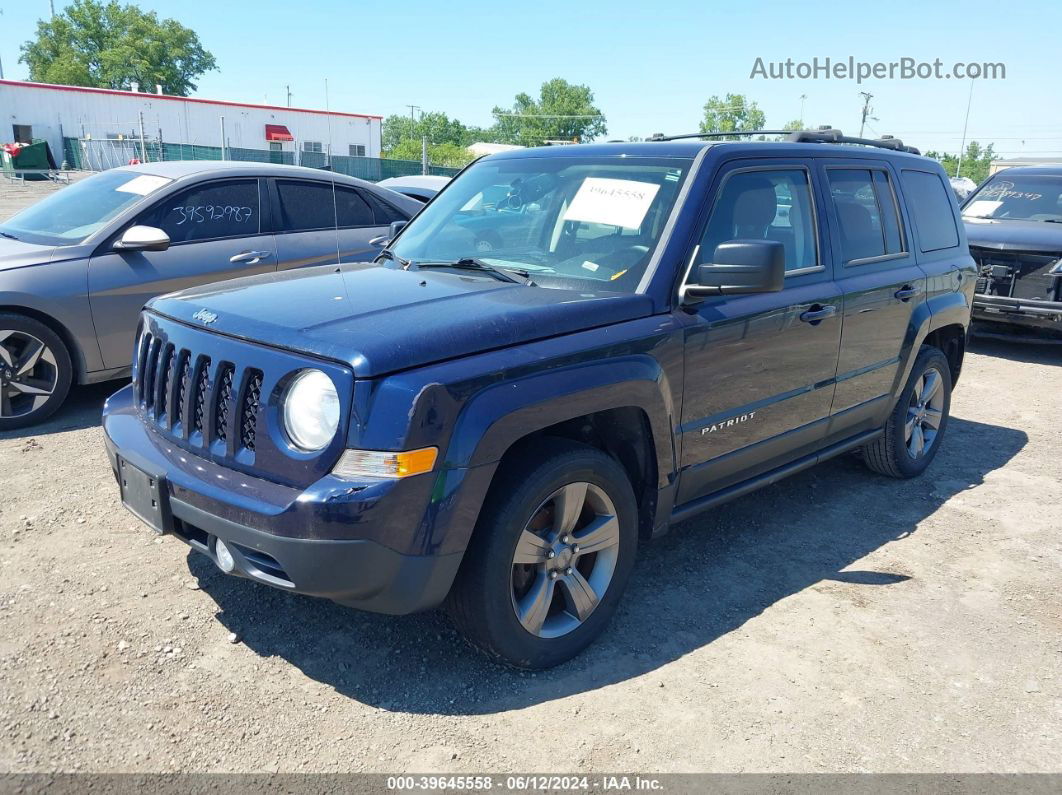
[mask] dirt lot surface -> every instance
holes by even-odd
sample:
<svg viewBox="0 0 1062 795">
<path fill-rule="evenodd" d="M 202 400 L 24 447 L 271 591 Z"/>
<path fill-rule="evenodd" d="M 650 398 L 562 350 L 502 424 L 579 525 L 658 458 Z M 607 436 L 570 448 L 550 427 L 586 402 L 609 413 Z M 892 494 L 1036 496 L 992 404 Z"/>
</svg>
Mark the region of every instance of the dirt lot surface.
<svg viewBox="0 0 1062 795">
<path fill-rule="evenodd" d="M 969 354 L 941 454 L 923 479 L 901 483 L 870 474 L 855 458 L 835 460 L 677 527 L 670 535 L 644 547 L 626 599 L 605 637 L 576 661 L 537 676 L 497 668 L 477 655 L 435 614 L 396 618 L 365 614 L 227 577 L 173 538 L 157 539 L 120 506 L 97 424 L 102 402 L 116 384 L 77 389 L 68 406 L 44 426 L 0 438 L 0 771 L 556 771 L 1061 771 L 1062 752 L 1062 351 L 985 342 Z"/>
</svg>

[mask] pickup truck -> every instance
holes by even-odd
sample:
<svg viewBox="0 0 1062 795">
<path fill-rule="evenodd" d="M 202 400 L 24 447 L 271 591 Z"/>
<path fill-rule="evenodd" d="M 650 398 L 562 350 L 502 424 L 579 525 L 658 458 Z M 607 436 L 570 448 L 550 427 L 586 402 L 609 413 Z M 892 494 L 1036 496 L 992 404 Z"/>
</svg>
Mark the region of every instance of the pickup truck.
<svg viewBox="0 0 1062 795">
<path fill-rule="evenodd" d="M 396 224 L 377 261 L 248 277 L 153 299 L 143 312 L 133 357 L 133 381 L 108 400 L 103 417 L 107 448 L 124 504 L 154 530 L 191 546 L 233 576 L 371 611 L 402 614 L 444 605 L 466 638 L 499 662 L 539 669 L 571 659 L 601 633 L 618 605 L 640 545 L 682 520 L 837 455 L 856 450 L 872 471 L 901 479 L 921 475 L 940 449 L 963 359 L 977 273 L 944 171 L 895 139 L 872 141 L 816 130 L 778 141 L 711 141 L 701 134 L 654 141 L 517 150 L 477 160 L 405 226 Z M 493 224 L 495 246 L 478 245 Z"/>
</svg>

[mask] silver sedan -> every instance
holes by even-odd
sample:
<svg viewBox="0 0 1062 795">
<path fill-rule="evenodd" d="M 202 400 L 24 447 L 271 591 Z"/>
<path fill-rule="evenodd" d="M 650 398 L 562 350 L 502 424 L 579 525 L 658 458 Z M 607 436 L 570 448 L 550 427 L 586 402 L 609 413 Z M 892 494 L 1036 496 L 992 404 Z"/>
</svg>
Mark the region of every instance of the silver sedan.
<svg viewBox="0 0 1062 795">
<path fill-rule="evenodd" d="M 115 168 L 77 182 L 0 223 L 0 431 L 25 426 L 44 420 L 61 405 L 72 385 L 125 377 L 130 369 L 134 334 L 142 305 L 153 296 L 201 284 L 253 274 L 322 264 L 371 260 L 377 255 L 393 222 L 405 222 L 424 205 L 414 199 L 357 179 L 315 169 L 255 163 L 173 162 Z"/>
</svg>

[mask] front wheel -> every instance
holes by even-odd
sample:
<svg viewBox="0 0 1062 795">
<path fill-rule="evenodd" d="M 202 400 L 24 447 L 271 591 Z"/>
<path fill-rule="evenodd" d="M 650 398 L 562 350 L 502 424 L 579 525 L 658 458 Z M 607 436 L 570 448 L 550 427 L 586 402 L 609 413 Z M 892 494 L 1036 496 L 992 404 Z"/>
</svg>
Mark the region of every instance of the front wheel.
<svg viewBox="0 0 1062 795">
<path fill-rule="evenodd" d="M 0 313 L 0 431 L 17 429 L 41 422 L 55 412 L 65 399 L 74 378 L 70 354 L 60 337 L 47 326 L 32 318 L 12 313 Z"/>
<path fill-rule="evenodd" d="M 897 478 L 910 478 L 920 475 L 929 465 L 938 451 L 949 418 L 952 383 L 949 361 L 938 348 L 924 346 L 917 358 L 908 381 L 887 423 L 883 434 L 863 449 L 864 462 L 874 471 Z"/>
<path fill-rule="evenodd" d="M 633 491 L 623 468 L 611 457 L 595 448 L 564 440 L 547 439 L 510 457 L 494 481 L 447 606 L 456 625 L 472 643 L 498 660 L 519 667 L 534 669 L 552 667 L 575 656 L 601 633 L 614 612 L 632 568 L 637 546 L 637 510 Z"/>
</svg>

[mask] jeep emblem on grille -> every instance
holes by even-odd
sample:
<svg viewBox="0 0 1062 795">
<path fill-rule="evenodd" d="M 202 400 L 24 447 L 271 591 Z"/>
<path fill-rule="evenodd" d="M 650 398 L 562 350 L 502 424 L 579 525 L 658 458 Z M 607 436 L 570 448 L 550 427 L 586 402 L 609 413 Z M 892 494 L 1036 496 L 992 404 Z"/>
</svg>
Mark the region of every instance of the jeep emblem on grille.
<svg viewBox="0 0 1062 795">
<path fill-rule="evenodd" d="M 206 324 L 210 324 L 217 320 L 217 315 L 204 308 L 197 311 L 192 317 Z"/>
</svg>

